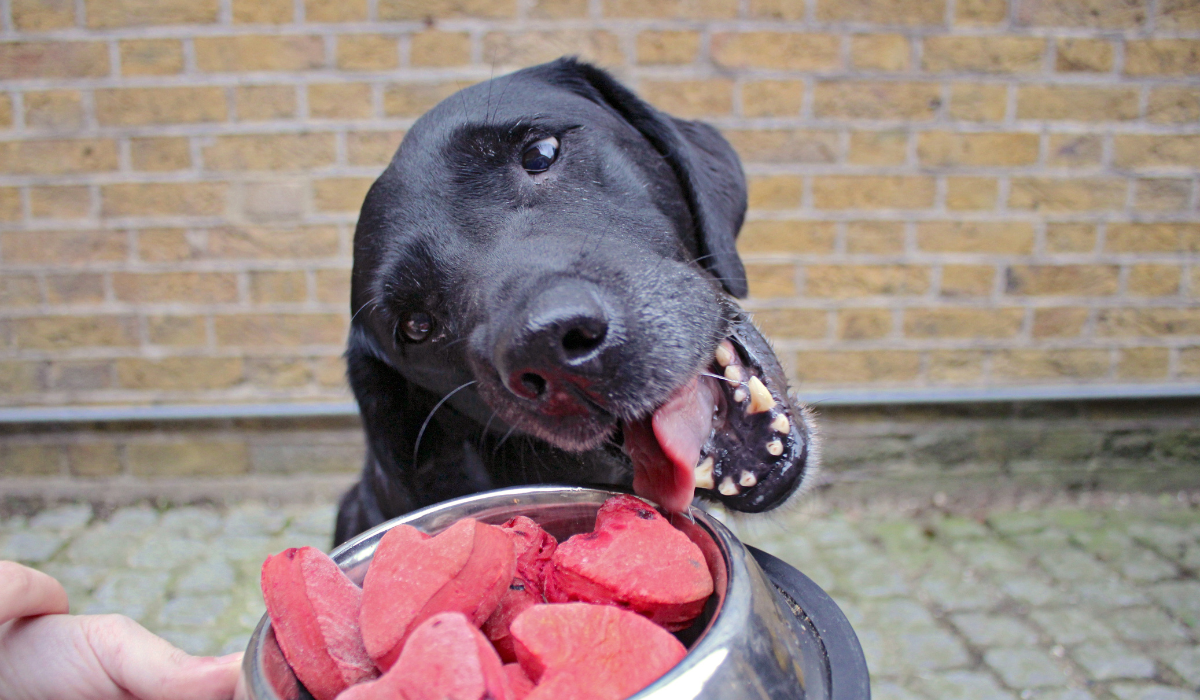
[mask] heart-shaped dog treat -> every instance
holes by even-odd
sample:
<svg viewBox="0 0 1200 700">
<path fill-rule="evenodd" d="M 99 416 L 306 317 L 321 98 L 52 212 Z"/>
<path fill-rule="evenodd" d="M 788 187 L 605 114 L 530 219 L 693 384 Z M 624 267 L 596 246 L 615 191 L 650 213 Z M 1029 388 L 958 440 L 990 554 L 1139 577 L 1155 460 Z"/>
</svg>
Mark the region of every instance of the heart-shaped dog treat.
<svg viewBox="0 0 1200 700">
<path fill-rule="evenodd" d="M 446 612 L 430 617 L 414 629 L 393 667 L 380 679 L 348 689 L 338 700 L 513 700 L 509 677 L 491 644 L 461 612 Z"/>
<path fill-rule="evenodd" d="M 481 627 L 482 631 L 492 643 L 503 660 L 507 662 L 515 661 L 516 657 L 510 630 L 510 626 L 513 620 L 530 607 L 544 602 L 544 598 L 532 584 L 527 583 L 518 576 L 513 581 L 504 593 L 496 610 Z"/>
<path fill-rule="evenodd" d="M 506 663 L 503 668 L 508 680 L 510 690 L 512 694 L 512 700 L 523 700 L 534 689 L 534 683 L 528 677 L 518 663 Z"/>
<path fill-rule="evenodd" d="M 558 546 L 547 572 L 544 596 L 551 603 L 577 601 L 613 605 L 640 613 L 669 630 L 683 630 L 702 610 L 713 589 L 713 582 L 702 552 L 686 535 L 675 528 L 652 507 L 633 496 L 618 496 L 608 500 L 598 511 L 594 532 L 574 536 Z"/>
<path fill-rule="evenodd" d="M 515 557 L 512 536 L 497 527 L 464 518 L 431 539 L 408 525 L 399 525 L 388 531 L 380 541 L 364 581 L 361 617 L 363 640 L 367 651 L 381 670 L 388 670 L 400 655 L 404 641 L 419 624 L 438 613 L 452 611 L 464 613 L 473 625 L 479 626 L 491 616 L 514 577 Z"/>
<path fill-rule="evenodd" d="M 264 598 L 276 639 L 286 659 L 297 677 L 317 700 L 332 700 L 346 687 L 374 677 L 379 673 L 364 647 L 359 627 L 359 614 L 363 593 L 327 555 L 312 547 L 289 549 L 267 558 L 262 569 L 261 582 Z"/>
<path fill-rule="evenodd" d="M 686 649 L 675 637 L 642 616 L 607 605 L 571 603 L 537 605 L 527 610 L 514 621 L 511 628 L 521 668 L 538 684 L 526 700 L 576 698 L 588 700 L 618 700 L 628 697 L 653 682 L 677 664 L 686 654 Z"/>
<path fill-rule="evenodd" d="M 482 631 L 492 641 L 503 660 L 510 663 L 516 659 L 508 626 L 520 613 L 533 605 L 544 602 L 543 591 L 544 572 L 557 546 L 557 541 L 534 521 L 524 516 L 517 516 L 499 527 L 513 536 L 516 559 L 516 574 L 508 590 L 504 593 L 496 610 L 482 627 Z"/>
</svg>

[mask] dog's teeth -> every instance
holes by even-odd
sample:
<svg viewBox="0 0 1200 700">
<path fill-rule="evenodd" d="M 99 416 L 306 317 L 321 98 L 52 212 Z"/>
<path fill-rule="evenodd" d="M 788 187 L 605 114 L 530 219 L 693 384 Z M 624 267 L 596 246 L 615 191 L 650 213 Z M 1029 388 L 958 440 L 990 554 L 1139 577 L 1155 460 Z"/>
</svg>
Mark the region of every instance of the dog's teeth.
<svg viewBox="0 0 1200 700">
<path fill-rule="evenodd" d="M 757 479 L 755 475 L 749 471 L 743 471 L 740 477 L 739 482 L 740 486 L 747 488 L 751 488 L 757 484 Z"/>
<path fill-rule="evenodd" d="M 743 376 L 741 368 L 735 365 L 730 365 L 725 368 L 724 375 L 728 380 L 739 383 L 743 381 Z"/>
<path fill-rule="evenodd" d="M 787 434 L 790 430 L 790 423 L 786 415 L 781 413 L 774 418 L 771 423 L 770 426 L 776 433 Z"/>
<path fill-rule="evenodd" d="M 733 397 L 734 401 L 738 403 L 744 402 L 748 397 L 747 390 L 740 387 L 734 391 Z"/>
<path fill-rule="evenodd" d="M 760 413 L 769 410 L 775 406 L 776 402 L 765 386 L 758 377 L 751 376 L 748 382 L 748 386 L 750 397 L 750 405 L 746 408 L 746 413 L 751 415 Z"/>
<path fill-rule="evenodd" d="M 739 488 L 733 481 L 731 476 L 726 476 L 722 481 L 718 489 L 719 493 L 726 496 L 736 496 L 739 492 Z"/>
<path fill-rule="evenodd" d="M 783 451 L 783 445 L 781 441 L 777 439 L 773 439 L 766 444 L 766 449 L 768 453 L 774 456 L 780 456 Z"/>
<path fill-rule="evenodd" d="M 715 358 L 720 367 L 727 367 L 734 361 L 734 353 L 731 344 L 727 341 L 722 341 L 717 347 L 715 354 Z"/>
<path fill-rule="evenodd" d="M 710 490 L 714 488 L 713 472 L 714 462 L 713 457 L 710 456 L 705 458 L 694 468 L 695 482 L 695 487 Z"/>
</svg>

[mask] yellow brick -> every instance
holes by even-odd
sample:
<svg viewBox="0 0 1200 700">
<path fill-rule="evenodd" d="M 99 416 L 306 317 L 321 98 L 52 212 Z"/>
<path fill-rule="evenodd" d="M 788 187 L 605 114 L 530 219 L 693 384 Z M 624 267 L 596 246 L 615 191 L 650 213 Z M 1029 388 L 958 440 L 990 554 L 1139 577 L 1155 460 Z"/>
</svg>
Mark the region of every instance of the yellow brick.
<svg viewBox="0 0 1200 700">
<path fill-rule="evenodd" d="M 686 118 L 723 115 L 730 113 L 732 105 L 732 81 L 723 79 L 706 80 L 656 81 L 643 81 L 641 89 L 642 96 L 657 107 L 673 115 Z"/>
<path fill-rule="evenodd" d="M 13 24 L 18 30 L 29 31 L 41 31 L 68 28 L 75 25 L 75 0 L 11 0 L 11 11 Z"/>
<path fill-rule="evenodd" d="M 1200 72 L 1200 40 L 1178 39 L 1152 39 L 1150 40 L 1133 40 L 1126 42 L 1125 72 L 1130 75 L 1193 75 Z"/>
<path fill-rule="evenodd" d="M 237 275 L 230 273 L 207 273 L 185 272 L 153 273 L 119 273 L 113 273 L 112 282 L 114 293 L 119 300 L 133 302 L 158 302 L 203 300 L 207 303 L 227 303 L 237 301 L 238 297 Z"/>
<path fill-rule="evenodd" d="M 1014 265 L 1009 268 L 1006 283 L 1007 294 L 1040 296 L 1047 295 L 1098 296 L 1111 295 L 1117 292 L 1119 268 L 1113 265 Z"/>
<path fill-rule="evenodd" d="M 45 175 L 111 171 L 117 169 L 117 152 L 115 142 L 107 139 L 76 139 L 74 140 L 14 141 L 0 142 L 0 172 L 11 174 Z"/>
<path fill-rule="evenodd" d="M 822 34 L 801 34 L 778 32 L 717 33 L 712 39 L 712 56 L 715 63 L 726 68 L 764 68 L 772 70 L 790 70 L 808 71 L 837 68 L 840 62 L 838 36 Z"/>
<path fill-rule="evenodd" d="M 1063 338 L 1080 336 L 1090 311 L 1086 308 L 1072 307 L 1050 307 L 1035 309 L 1032 333 L 1033 337 L 1038 339 L 1047 338 Z"/>
<path fill-rule="evenodd" d="M 516 17 L 517 0 L 378 0 L 378 15 L 380 20 L 388 21 L 399 20 L 418 20 L 467 17 L 496 19 Z"/>
<path fill-rule="evenodd" d="M 911 50 L 906 36 L 895 34 L 854 35 L 851 40 L 850 58 L 852 67 L 859 70 L 896 71 L 909 70 Z"/>
<path fill-rule="evenodd" d="M 838 146 L 838 134 L 832 131 L 792 130 L 728 130 L 723 133 L 744 162 L 819 163 L 830 163 L 836 161 Z"/>
<path fill-rule="evenodd" d="M 271 303 L 304 302 L 307 297 L 307 274 L 302 271 L 256 271 L 251 273 L 251 298 L 256 303 Z"/>
<path fill-rule="evenodd" d="M 1200 308 L 1146 308 L 1142 309 L 1126 308 L 1102 310 L 1097 318 L 1096 333 L 1101 336 L 1134 337 L 1157 337 L 1179 335 L 1187 336 L 1200 334 Z"/>
<path fill-rule="evenodd" d="M 846 223 L 845 240 L 846 252 L 853 254 L 866 254 L 885 255 L 902 253 L 905 245 L 905 233 L 903 224 L 896 222 L 863 221 Z"/>
<path fill-rule="evenodd" d="M 1039 38 L 1012 36 L 931 36 L 924 40 L 923 66 L 925 70 L 935 72 L 1027 73 L 1040 71 L 1045 45 L 1045 41 Z"/>
<path fill-rule="evenodd" d="M 61 265 L 125 260 L 127 253 L 127 235 L 122 231 L 37 231 L 33 232 L 9 232 L 0 234 L 0 247 L 3 251 L 5 262 L 9 264 L 48 264 Z"/>
<path fill-rule="evenodd" d="M 954 351 L 934 351 L 929 353 L 927 376 L 931 382 L 942 384 L 968 384 L 976 382 L 982 378 L 983 372 L 983 353 L 978 351 Z"/>
<path fill-rule="evenodd" d="M 464 32 L 427 31 L 413 35 L 410 40 L 410 64 L 419 67 L 451 67 L 469 64 L 471 60 L 471 44 L 470 35 Z"/>
<path fill-rule="evenodd" d="M 848 157 L 848 162 L 861 165 L 901 165 L 907 160 L 908 133 L 899 131 L 879 132 L 856 131 L 851 133 Z"/>
<path fill-rule="evenodd" d="M 793 116 L 798 114 L 802 105 L 803 95 L 803 83 L 799 81 L 775 80 L 749 81 L 742 86 L 743 113 L 749 117 Z"/>
<path fill-rule="evenodd" d="M 119 41 L 119 51 L 121 66 L 121 73 L 128 76 L 137 75 L 168 75 L 182 73 L 184 66 L 183 48 L 181 41 L 174 39 L 134 39 Z"/>
<path fill-rule="evenodd" d="M 88 217 L 91 212 L 91 195 L 90 188 L 83 185 L 77 186 L 62 186 L 30 187 L 31 214 L 36 218 L 67 219 Z"/>
<path fill-rule="evenodd" d="M 889 309 L 869 308 L 849 309 L 839 309 L 837 313 L 837 338 L 844 340 L 874 340 L 884 338 L 891 334 L 893 324 L 892 313 Z"/>
<path fill-rule="evenodd" d="M 0 96 L 0 128 L 10 128 L 14 125 L 13 112 L 13 107 L 11 98 L 6 94 Z"/>
<path fill-rule="evenodd" d="M 922 164 L 942 167 L 991 166 L 1008 167 L 1037 164 L 1040 137 L 1036 134 L 1024 133 L 974 133 L 922 132 L 918 138 L 917 153 Z"/>
<path fill-rule="evenodd" d="M 0 276 L 0 306 L 7 308 L 15 308 L 33 306 L 41 303 L 42 299 L 37 278 L 31 275 L 16 275 L 6 274 Z M 0 387 L 4 380 L 0 377 Z"/>
<path fill-rule="evenodd" d="M 1200 120 L 1200 89 L 1184 87 L 1161 87 L 1151 89 L 1147 109 L 1147 119 L 1152 122 L 1161 123 L 1186 123 Z"/>
<path fill-rule="evenodd" d="M 0 80 L 36 78 L 68 78 L 103 77 L 110 72 L 107 46 L 102 42 L 53 41 L 36 41 L 32 42 L 14 42 L 0 43 Z"/>
<path fill-rule="evenodd" d="M 946 208 L 953 211 L 972 210 L 990 210 L 996 207 L 998 192 L 998 182 L 995 178 L 977 177 L 948 177 L 946 181 Z"/>
<path fill-rule="evenodd" d="M 308 105 L 310 117 L 326 119 L 361 119 L 371 117 L 373 113 L 371 85 L 363 83 L 334 83 L 332 84 L 309 84 L 308 89 Z M 350 133 L 348 139 L 360 135 L 356 133 Z"/>
<path fill-rule="evenodd" d="M 390 85 L 384 91 L 384 111 L 386 116 L 417 117 L 424 113 L 449 96 L 470 84 L 469 82 L 453 82 L 449 83 L 415 83 Z"/>
<path fill-rule="evenodd" d="M 805 271 L 806 284 L 805 295 L 816 297 L 845 298 L 883 295 L 892 296 L 907 296 L 923 294 L 928 290 L 930 281 L 929 269 L 922 266 L 888 265 L 808 265 Z"/>
<path fill-rule="evenodd" d="M 611 17 L 670 18 L 714 19 L 737 17 L 738 2 L 734 0 L 657 0 L 653 2 L 644 2 L 640 0 L 603 0 L 603 15 Z"/>
<path fill-rule="evenodd" d="M 1122 180 L 1108 179 L 1068 178 L 1023 178 L 1012 178 L 1008 206 L 1015 209 L 1027 209 L 1037 211 L 1080 211 L 1121 209 L 1125 203 L 1126 185 Z"/>
<path fill-rule="evenodd" d="M 86 316 L 49 316 L 13 319 L 10 324 L 17 349 L 42 350 L 69 349 L 88 347 L 131 347 L 137 345 L 136 319 L 111 316 L 90 315 Z"/>
<path fill-rule="evenodd" d="M 1067 349 L 1058 350 L 1010 350 L 998 351 L 993 355 L 992 372 L 993 376 L 999 379 L 1034 380 L 1053 380 L 1098 378 L 1106 376 L 1109 370 L 1109 356 L 1107 350 Z"/>
<path fill-rule="evenodd" d="M 28 91 L 24 95 L 26 125 L 32 127 L 58 129 L 78 129 L 83 126 L 84 118 L 81 93 L 73 90 Z"/>
<path fill-rule="evenodd" d="M 315 271 L 316 287 L 316 297 L 318 302 L 345 305 L 349 303 L 350 297 L 350 270 L 346 269 L 339 270 L 328 269 Z"/>
<path fill-rule="evenodd" d="M 267 23 L 280 24 L 293 22 L 295 18 L 294 4 L 292 0 L 232 0 L 232 18 L 235 23 Z"/>
<path fill-rule="evenodd" d="M 1178 368 L 1179 376 L 1184 377 L 1195 377 L 1200 376 L 1200 348 L 1194 347 L 1182 348 L 1179 355 L 1179 363 Z"/>
<path fill-rule="evenodd" d="M 1085 253 L 1094 251 L 1096 247 L 1096 227 L 1090 224 L 1057 223 L 1059 224 L 1047 224 L 1045 238 L 1046 251 L 1052 253 Z"/>
<path fill-rule="evenodd" d="M 523 66 L 550 61 L 564 55 L 579 55 L 582 59 L 604 66 L 619 66 L 625 63 L 617 36 L 609 31 L 558 30 L 553 31 L 513 33 L 489 32 L 483 39 L 483 58 L 486 63 L 504 66 Z"/>
<path fill-rule="evenodd" d="M 131 474 L 137 477 L 217 476 L 243 474 L 249 471 L 250 463 L 246 445 L 240 442 L 218 442 L 187 439 L 181 442 L 159 443 L 130 443 L 126 449 L 128 466 Z"/>
<path fill-rule="evenodd" d="M 61 475 L 64 456 L 61 445 L 21 444 L 0 445 L 0 475 L 12 476 Z"/>
<path fill-rule="evenodd" d="M 49 304 L 93 304 L 103 302 L 105 294 L 102 274 L 74 273 L 61 275 L 47 275 L 45 279 L 46 285 L 46 299 Z"/>
<path fill-rule="evenodd" d="M 789 209 L 799 207 L 804 183 L 800 177 L 788 175 L 774 175 L 772 176 L 753 176 L 748 179 L 748 190 L 749 208 L 754 209 Z"/>
<path fill-rule="evenodd" d="M 305 386 L 312 381 L 312 371 L 304 358 L 259 358 L 248 361 L 246 369 L 247 379 L 253 386 L 280 389 Z"/>
<path fill-rule="evenodd" d="M 343 70 L 360 71 L 378 71 L 394 69 L 399 66 L 399 51 L 398 37 L 393 35 L 373 34 L 350 34 L 339 36 L 337 42 L 337 67 Z"/>
<path fill-rule="evenodd" d="M 1200 7 L 1192 0 L 1161 0 L 1158 4 L 1158 12 L 1157 27 L 1162 29 L 1191 30 L 1200 29 Z"/>
<path fill-rule="evenodd" d="M 1200 224 L 1184 223 L 1128 224 L 1109 224 L 1106 235 L 1106 249 L 1111 252 L 1126 253 L 1155 253 L 1200 252 Z"/>
<path fill-rule="evenodd" d="M 750 297 L 755 298 L 788 297 L 796 295 L 795 278 L 795 267 L 790 265 L 749 264 L 745 266 L 750 289 Z"/>
<path fill-rule="evenodd" d="M 178 357 L 159 360 L 150 360 L 138 358 L 122 359 L 116 362 L 118 381 L 122 387 L 133 389 L 150 389 L 172 391 L 221 389 L 235 386 L 243 382 L 243 363 L 241 358 Z"/>
<path fill-rule="evenodd" d="M 1097 121 L 1132 120 L 1139 117 L 1139 90 L 1135 88 L 1115 88 L 1057 85 L 1021 86 L 1017 96 L 1017 118 L 1022 119 Z"/>
<path fill-rule="evenodd" d="M 941 295 L 948 297 L 970 297 L 989 296 L 994 288 L 995 271 L 994 267 L 987 265 L 945 265 L 942 270 L 941 289 Z"/>
<path fill-rule="evenodd" d="M 382 132 L 355 132 L 347 135 L 347 160 L 352 165 L 384 165 L 388 164 L 404 136 L 404 131 L 384 131 Z"/>
<path fill-rule="evenodd" d="M 89 442 L 85 443 L 70 444 L 66 447 L 70 469 L 72 475 L 82 477 L 115 476 L 121 472 L 121 465 L 117 445 L 112 442 Z"/>
<path fill-rule="evenodd" d="M 1107 72 L 1113 69 L 1114 52 L 1112 44 L 1106 41 L 1094 39 L 1081 39 L 1070 38 L 1056 40 L 1056 62 L 1055 69 L 1060 72 Z"/>
<path fill-rule="evenodd" d="M 22 215 L 22 206 L 20 193 L 17 188 L 12 188 L 0 187 L 0 221 L 17 221 L 21 219 Z"/>
<path fill-rule="evenodd" d="M 529 10 L 529 16 L 534 18 L 547 19 L 582 18 L 588 15 L 588 0 L 533 0 Z"/>
<path fill-rule="evenodd" d="M 348 391 L 346 376 L 347 371 L 344 360 L 339 356 L 318 358 L 314 360 L 314 376 L 320 386 Z"/>
<path fill-rule="evenodd" d="M 819 209 L 918 209 L 932 206 L 936 187 L 933 178 L 913 176 L 822 176 L 814 178 L 812 188 L 814 206 Z"/>
<path fill-rule="evenodd" d="M 1051 134 L 1048 145 L 1047 154 L 1047 164 L 1053 166 L 1078 167 L 1096 166 L 1100 164 L 1103 156 L 1103 138 L 1096 134 Z"/>
<path fill-rule="evenodd" d="M 145 261 L 159 262 L 164 261 L 178 261 L 199 258 L 202 254 L 201 246 L 187 231 L 180 229 L 145 229 L 137 232 L 137 241 L 136 246 L 138 257 Z"/>
<path fill-rule="evenodd" d="M 911 381 L 917 378 L 920 370 L 920 358 L 918 353 L 892 350 L 846 351 L 822 352 L 806 351 L 798 353 L 795 364 L 797 379 L 809 383 L 867 383 Z"/>
<path fill-rule="evenodd" d="M 788 220 L 755 220 L 746 222 L 742 229 L 738 239 L 738 249 L 743 254 L 770 253 L 829 253 L 833 251 L 835 232 L 833 224 L 826 222 L 796 221 Z"/>
<path fill-rule="evenodd" d="M 152 137 L 130 139 L 130 150 L 131 162 L 135 170 L 152 171 L 165 171 L 191 168 L 191 160 L 189 140 L 185 137 Z"/>
<path fill-rule="evenodd" d="M 295 118 L 297 109 L 296 88 L 292 86 L 276 85 L 238 86 L 235 91 L 235 102 L 238 121 L 260 121 Z"/>
<path fill-rule="evenodd" d="M 1117 374 L 1119 378 L 1135 379 L 1166 379 L 1169 369 L 1169 353 L 1168 348 L 1146 347 L 1144 348 L 1127 348 L 1121 350 L 1117 368 Z"/>
<path fill-rule="evenodd" d="M 645 31 L 638 34 L 636 38 L 636 49 L 638 64 L 687 64 L 696 61 L 700 47 L 700 33 L 693 31 Z"/>
<path fill-rule="evenodd" d="M 1120 28 L 1137 28 L 1146 21 L 1148 0 L 1029 0 L 1018 4 L 1017 21 L 1022 24 L 1040 26 L 1069 27 L 1089 27 L 1115 29 Z"/>
<path fill-rule="evenodd" d="M 753 321 L 769 339 L 817 339 L 825 337 L 827 332 L 827 312 L 819 310 L 788 308 L 778 308 L 774 309 L 761 309 L 753 312 Z"/>
<path fill-rule="evenodd" d="M 1007 88 L 1002 85 L 971 83 L 954 83 L 951 90 L 949 113 L 952 118 L 973 121 L 999 121 L 1004 118 L 1007 107 Z"/>
<path fill-rule="evenodd" d="M 227 111 L 224 89 L 216 87 L 166 87 L 162 88 L 120 88 L 99 90 L 95 92 L 96 115 L 99 124 L 107 126 L 132 126 L 136 125 L 190 123 L 224 121 Z"/>
<path fill-rule="evenodd" d="M 942 24 L 944 20 L 945 4 L 942 0 L 817 0 L 817 18 L 823 21 L 846 22 L 865 22 L 891 25 L 904 24 L 918 24 L 935 25 Z"/>
<path fill-rule="evenodd" d="M 1194 169 L 1200 161 L 1200 135 L 1119 135 L 1114 137 L 1114 164 L 1120 167 L 1169 167 L 1173 166 Z"/>
<path fill-rule="evenodd" d="M 924 251 L 950 253 L 982 253 L 1004 255 L 1016 255 L 1033 253 L 1034 233 L 1032 224 L 1020 222 L 991 223 L 987 222 L 925 222 L 918 225 L 917 234 L 918 246 Z"/>
<path fill-rule="evenodd" d="M 924 309 L 906 309 L 904 317 L 904 332 L 906 336 L 918 338 L 1013 338 L 1020 332 L 1025 312 L 1022 308 L 928 308 Z"/>
<path fill-rule="evenodd" d="M 218 136 L 203 152 L 205 166 L 212 170 L 296 170 L 314 168 L 333 164 L 336 155 L 334 135 L 330 133 L 304 133 L 298 134 L 242 135 Z"/>
<path fill-rule="evenodd" d="M 1135 207 L 1140 210 L 1147 211 L 1175 211 L 1187 209 L 1190 201 L 1192 185 L 1191 180 L 1160 178 L 1139 180 L 1136 185 L 1135 196 Z"/>
<path fill-rule="evenodd" d="M 320 344 L 337 345 L 344 343 L 348 319 L 339 314 L 256 314 L 217 316 L 213 319 L 218 345 L 276 347 Z"/>
<path fill-rule="evenodd" d="M 125 26 L 215 23 L 218 18 L 218 0 L 84 0 L 85 14 L 88 26 L 94 28 L 107 28 Z"/>
<path fill-rule="evenodd" d="M 367 191 L 373 182 L 373 178 L 354 178 L 348 177 L 317 180 L 313 183 L 313 199 L 315 208 L 319 211 L 333 211 L 356 212 L 360 210 Z"/>
<path fill-rule="evenodd" d="M 954 11 L 954 24 L 959 25 L 975 26 L 1000 24 L 1008 19 L 1008 0 L 956 0 Z"/>
<path fill-rule="evenodd" d="M 339 246 L 339 236 L 336 228 L 327 226 L 308 226 L 288 229 L 272 228 L 225 228 L 208 231 L 208 246 L 210 254 L 218 258 L 285 259 L 308 258 L 325 258 L 336 254 Z"/>
<path fill-rule="evenodd" d="M 39 364 L 27 362 L 0 362 L 0 391 L 7 395 L 27 393 L 31 393 L 43 389 L 41 378 L 42 373 Z"/>
<path fill-rule="evenodd" d="M 750 0 L 749 8 L 751 17 L 758 18 L 766 18 L 791 21 L 802 20 L 806 18 L 807 4 L 804 0 Z"/>
<path fill-rule="evenodd" d="M 224 213 L 226 200 L 227 186 L 223 183 L 137 183 L 106 185 L 101 187 L 102 203 L 102 216 L 136 216 L 149 215 L 172 216 L 188 215 L 193 216 L 212 216 Z"/>
<path fill-rule="evenodd" d="M 206 322 L 203 317 L 191 316 L 161 316 L 151 315 L 146 318 L 146 326 L 149 342 L 154 345 L 175 346 L 201 346 L 207 344 L 207 335 Z"/>
<path fill-rule="evenodd" d="M 308 22 L 347 22 L 366 21 L 368 17 L 368 5 L 367 0 L 305 0 L 305 17 Z"/>
<path fill-rule="evenodd" d="M 816 116 L 829 118 L 926 120 L 934 117 L 941 103 L 940 88 L 934 83 L 909 83 L 862 81 L 843 82 L 818 82 L 815 93 L 813 110 Z"/>
<path fill-rule="evenodd" d="M 1182 270 L 1179 265 L 1153 264 L 1135 264 L 1130 266 L 1127 284 L 1127 293 L 1132 296 L 1147 297 L 1173 296 L 1179 294 Z"/>
<path fill-rule="evenodd" d="M 197 67 L 201 70 L 208 72 L 280 71 L 310 70 L 322 67 L 325 61 L 323 40 L 319 36 L 301 35 L 237 35 L 221 37 L 199 37 L 194 40 Z"/>
</svg>

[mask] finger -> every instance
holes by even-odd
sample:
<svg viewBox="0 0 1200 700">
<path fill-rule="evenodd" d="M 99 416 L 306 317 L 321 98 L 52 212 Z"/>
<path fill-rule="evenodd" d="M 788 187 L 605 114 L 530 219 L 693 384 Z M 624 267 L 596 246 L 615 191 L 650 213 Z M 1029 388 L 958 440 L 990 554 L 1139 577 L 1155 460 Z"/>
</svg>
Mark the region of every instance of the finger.
<svg viewBox="0 0 1200 700">
<path fill-rule="evenodd" d="M 241 653 L 218 658 L 190 656 L 128 618 L 117 615 L 102 615 L 81 618 L 90 644 L 101 665 L 112 680 L 138 700 L 227 700 L 232 697 L 240 671 Z"/>
<path fill-rule="evenodd" d="M 10 561 L 0 561 L 0 623 L 19 618 L 35 615 L 67 613 L 68 609 L 68 598 L 65 590 L 59 582 L 49 575 Z"/>
</svg>

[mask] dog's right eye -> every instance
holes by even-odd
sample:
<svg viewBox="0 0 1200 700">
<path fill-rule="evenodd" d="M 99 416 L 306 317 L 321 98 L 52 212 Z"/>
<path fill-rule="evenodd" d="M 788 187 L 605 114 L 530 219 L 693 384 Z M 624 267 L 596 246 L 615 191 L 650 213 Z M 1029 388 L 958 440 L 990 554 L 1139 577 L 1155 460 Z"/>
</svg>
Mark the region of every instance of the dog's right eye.
<svg viewBox="0 0 1200 700">
<path fill-rule="evenodd" d="M 558 138 L 549 137 L 531 144 L 522 154 L 522 166 L 527 172 L 532 174 L 544 172 L 552 165 L 558 155 L 559 145 Z"/>
<path fill-rule="evenodd" d="M 428 313 L 417 311 L 406 314 L 399 324 L 397 335 L 402 336 L 399 340 L 414 343 L 420 343 L 427 339 L 431 333 L 433 326 L 433 319 Z"/>
</svg>

